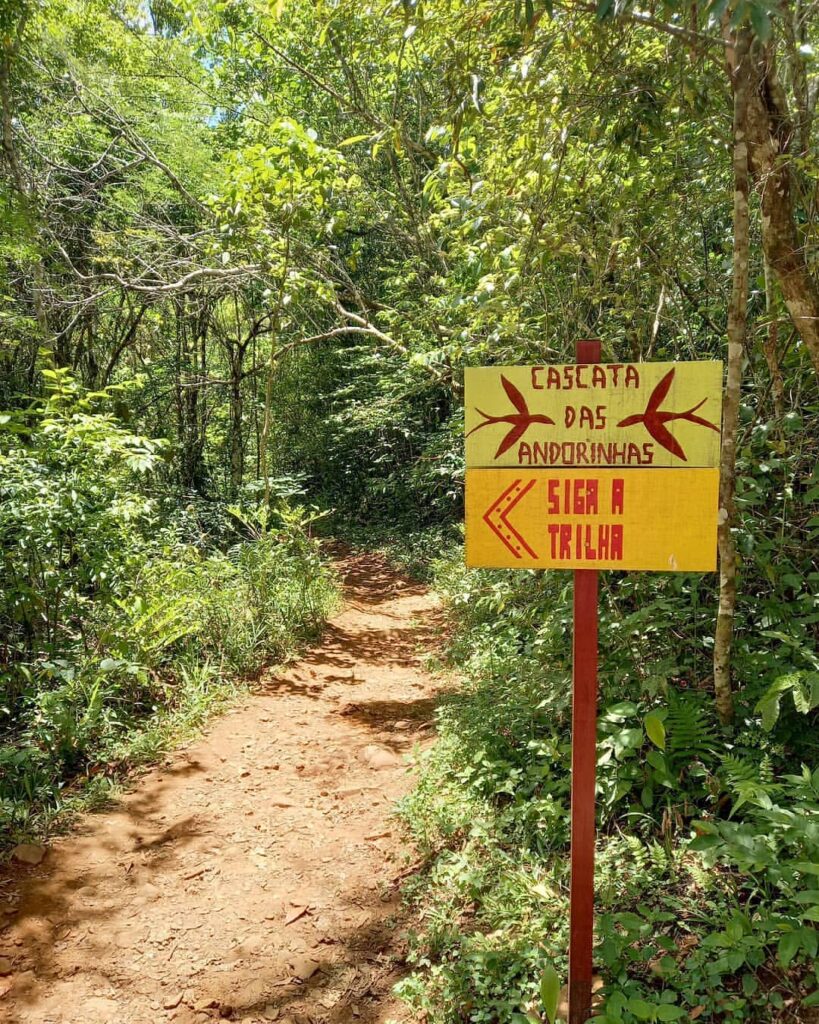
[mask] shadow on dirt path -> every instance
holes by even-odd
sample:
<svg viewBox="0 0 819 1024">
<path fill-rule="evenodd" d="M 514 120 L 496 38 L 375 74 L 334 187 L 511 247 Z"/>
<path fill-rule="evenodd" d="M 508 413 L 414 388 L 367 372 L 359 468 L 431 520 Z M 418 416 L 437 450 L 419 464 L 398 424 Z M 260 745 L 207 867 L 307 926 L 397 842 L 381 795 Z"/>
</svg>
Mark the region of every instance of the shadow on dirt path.
<svg viewBox="0 0 819 1024">
<path fill-rule="evenodd" d="M 42 865 L 0 878 L 0 1021 L 4 1024 L 190 1024 L 216 1019 L 294 1024 L 356 1024 L 405 1018 L 404 1010 L 389 994 L 402 969 L 401 909 L 397 889 L 405 855 L 390 810 L 410 785 L 404 755 L 430 737 L 435 685 L 420 663 L 423 651 L 434 647 L 440 624 L 436 600 L 422 588 L 399 578 L 378 556 L 360 555 L 341 560 L 347 604 L 330 624 L 320 645 L 292 668 L 263 678 L 255 695 L 213 724 L 207 735 L 150 772 L 111 812 L 88 817 L 73 835 L 56 843 Z"/>
</svg>

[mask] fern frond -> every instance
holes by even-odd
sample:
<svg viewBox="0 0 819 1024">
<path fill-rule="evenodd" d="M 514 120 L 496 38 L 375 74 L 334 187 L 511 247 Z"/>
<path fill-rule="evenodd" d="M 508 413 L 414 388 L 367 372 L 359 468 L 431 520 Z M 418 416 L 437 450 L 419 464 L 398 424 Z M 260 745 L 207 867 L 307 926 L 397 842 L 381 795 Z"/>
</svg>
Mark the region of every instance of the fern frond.
<svg viewBox="0 0 819 1024">
<path fill-rule="evenodd" d="M 676 695 L 670 699 L 668 715 L 665 722 L 667 737 L 667 756 L 676 771 L 693 762 L 698 761 L 708 764 L 715 760 L 718 746 L 714 722 L 700 701 L 689 695 L 682 696 Z"/>
<path fill-rule="evenodd" d="M 773 774 L 769 758 L 765 757 L 760 763 L 728 753 L 724 758 L 721 772 L 727 788 L 734 799 L 732 813 L 736 812 L 744 803 L 750 803 L 769 809 L 772 805 L 772 796 L 780 790 L 781 786 L 773 781 Z"/>
</svg>

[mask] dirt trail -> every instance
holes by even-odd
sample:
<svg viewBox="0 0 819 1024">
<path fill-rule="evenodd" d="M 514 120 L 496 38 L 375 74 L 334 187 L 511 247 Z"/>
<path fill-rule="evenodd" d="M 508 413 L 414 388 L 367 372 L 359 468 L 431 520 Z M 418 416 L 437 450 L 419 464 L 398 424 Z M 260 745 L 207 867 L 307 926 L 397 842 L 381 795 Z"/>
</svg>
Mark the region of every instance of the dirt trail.
<svg viewBox="0 0 819 1024">
<path fill-rule="evenodd" d="M 332 620 L 320 645 L 292 669 L 263 678 L 259 692 L 214 724 L 208 734 L 145 776 L 112 812 L 87 817 L 79 833 L 56 843 L 41 866 L 0 879 L 0 1020 L 5 1024 L 150 1024 L 167 1020 L 187 1024 L 221 1018 L 251 1022 L 351 1024 L 400 1019 L 404 1012 L 388 992 L 401 973 L 401 910 L 396 888 L 405 855 L 391 815 L 392 804 L 410 785 L 403 755 L 429 736 L 435 687 L 418 660 L 438 627 L 434 597 L 401 579 L 375 556 L 354 556 L 341 563 L 346 595 L 345 609 Z"/>
</svg>

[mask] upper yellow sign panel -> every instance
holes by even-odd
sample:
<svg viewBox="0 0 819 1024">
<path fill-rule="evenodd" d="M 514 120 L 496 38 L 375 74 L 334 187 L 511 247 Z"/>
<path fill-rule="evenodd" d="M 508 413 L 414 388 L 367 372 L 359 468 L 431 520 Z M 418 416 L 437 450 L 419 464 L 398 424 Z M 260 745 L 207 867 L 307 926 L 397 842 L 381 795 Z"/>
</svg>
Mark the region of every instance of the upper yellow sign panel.
<svg viewBox="0 0 819 1024">
<path fill-rule="evenodd" d="M 467 467 L 716 467 L 719 463 L 721 417 L 722 363 L 717 360 L 675 363 L 585 364 L 467 368 L 465 372 L 466 461 Z"/>
</svg>

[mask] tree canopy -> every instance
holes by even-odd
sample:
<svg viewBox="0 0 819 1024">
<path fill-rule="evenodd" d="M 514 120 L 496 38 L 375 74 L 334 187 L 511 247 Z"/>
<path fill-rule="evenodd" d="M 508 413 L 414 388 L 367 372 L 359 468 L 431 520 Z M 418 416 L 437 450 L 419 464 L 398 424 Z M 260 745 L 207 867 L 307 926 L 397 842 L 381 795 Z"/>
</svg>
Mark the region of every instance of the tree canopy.
<svg viewBox="0 0 819 1024">
<path fill-rule="evenodd" d="M 112 742 L 171 697 L 186 670 L 244 675 L 308 637 L 332 607 L 332 581 L 310 534 L 387 545 L 446 592 L 455 628 L 449 655 L 473 682 L 469 700 L 444 712 L 443 740 L 409 812 L 441 875 L 424 894 L 437 923 L 418 942 L 419 977 L 404 983 L 406 997 L 439 1020 L 541 1020 L 535 989 L 561 957 L 528 928 L 552 900 L 553 855 L 565 845 L 566 761 L 566 577 L 462 572 L 463 368 L 482 364 L 572 362 L 578 338 L 601 338 L 605 361 L 724 359 L 727 365 L 720 504 L 721 577 L 611 575 L 604 591 L 600 801 L 607 905 L 600 933 L 606 1020 L 795 1020 L 815 1003 L 818 754 L 811 733 L 819 700 L 819 387 L 819 17 L 814 0 L 664 0 L 645 9 L 625 0 L 393 0 L 376 6 L 336 0 L 9 0 L 0 4 L 0 681 L 0 756 L 14 782 L 0 782 L 0 821 L 20 830 L 33 812 L 51 814 L 65 780 L 109 757 Z M 444 936 L 448 876 L 483 925 Z M 674 907 L 653 897 L 671 885 L 694 945 L 672 930 Z M 481 835 L 424 785 L 472 807 Z M 526 889 L 513 924 L 490 903 Z M 617 856 L 631 858 L 635 886 L 617 881 Z M 501 879 L 497 887 L 478 866 L 482 848 Z M 522 875 L 501 866 L 507 849 L 520 854 Z M 465 857 L 458 875 L 447 842 Z"/>
</svg>

